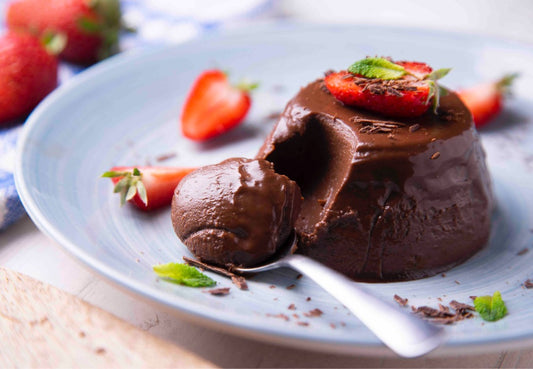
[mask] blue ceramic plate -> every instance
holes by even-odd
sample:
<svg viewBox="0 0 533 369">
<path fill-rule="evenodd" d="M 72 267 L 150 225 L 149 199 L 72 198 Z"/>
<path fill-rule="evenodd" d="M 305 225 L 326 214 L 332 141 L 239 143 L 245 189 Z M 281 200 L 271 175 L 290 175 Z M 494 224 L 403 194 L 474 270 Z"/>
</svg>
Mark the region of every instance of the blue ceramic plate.
<svg viewBox="0 0 533 369">
<path fill-rule="evenodd" d="M 450 88 L 464 86 L 497 77 L 510 70 L 523 72 L 515 87 L 515 96 L 501 117 L 482 132 L 498 205 L 494 215 L 493 232 L 488 246 L 473 258 L 442 276 L 409 282 L 368 285 L 372 291 L 390 301 L 395 293 L 409 299 L 410 304 L 437 306 L 440 300 L 470 302 L 469 296 L 490 294 L 499 289 L 508 305 L 509 316 L 495 323 L 484 323 L 479 317 L 446 327 L 451 337 L 441 352 L 516 347 L 533 343 L 533 291 L 522 288 L 522 283 L 533 276 L 533 250 L 518 256 L 519 251 L 533 246 L 533 123 L 533 77 L 530 71 L 533 64 L 533 50 L 521 44 L 479 36 L 389 28 L 269 24 L 233 33 L 213 36 L 187 44 L 155 51 L 117 56 L 92 68 L 57 90 L 39 106 L 29 119 L 20 142 L 16 176 L 17 186 L 27 211 L 41 230 L 56 240 L 72 255 L 116 284 L 149 300 L 166 306 L 185 317 L 239 334 L 280 343 L 347 353 L 384 353 L 385 349 L 375 336 L 342 306 L 308 279 L 296 279 L 296 273 L 289 270 L 275 271 L 256 276 L 249 282 L 250 291 L 242 291 L 232 288 L 229 296 L 222 298 L 209 295 L 200 290 L 159 281 L 150 268 L 154 264 L 179 260 L 189 253 L 173 233 L 168 209 L 147 215 L 126 206 L 120 209 L 118 197 L 112 194 L 110 182 L 98 176 L 113 165 L 152 164 L 187 166 L 215 163 L 232 156 L 253 156 L 275 122 L 268 115 L 281 111 L 288 100 L 299 88 L 331 68 L 340 69 L 367 55 L 391 55 L 398 59 L 423 60 L 436 67 L 455 67 L 445 81 Z M 179 111 L 189 86 L 200 72 L 215 66 L 230 70 L 235 77 L 247 76 L 262 83 L 254 97 L 253 107 L 245 123 L 229 134 L 204 144 L 193 143 L 181 137 L 178 128 Z M 302 314 L 316 307 L 325 313 L 320 317 L 308 318 Z M 208 273 L 222 286 L 232 286 L 227 279 Z M 295 319 L 286 307 L 294 303 L 301 318 Z M 291 317 L 288 321 L 271 316 L 281 313 Z M 175 156 L 164 161 L 159 157 L 169 153 Z M 298 321 L 307 321 L 309 326 L 297 325 Z"/>
</svg>

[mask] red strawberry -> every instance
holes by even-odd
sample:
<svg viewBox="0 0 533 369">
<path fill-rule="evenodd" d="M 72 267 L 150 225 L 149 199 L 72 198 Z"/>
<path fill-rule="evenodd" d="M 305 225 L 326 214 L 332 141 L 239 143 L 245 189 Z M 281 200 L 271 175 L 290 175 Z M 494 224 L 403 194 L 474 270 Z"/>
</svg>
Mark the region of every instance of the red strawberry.
<svg viewBox="0 0 533 369">
<path fill-rule="evenodd" d="M 120 5 L 118 0 L 17 0 L 8 5 L 6 23 L 10 29 L 23 29 L 43 35 L 47 32 L 62 33 L 67 37 L 67 44 L 60 56 L 66 60 L 77 63 L 91 63 L 110 55 L 116 47 L 120 28 Z"/>
<path fill-rule="evenodd" d="M 162 207 L 170 204 L 176 187 L 184 176 L 197 168 L 154 167 L 114 167 L 109 171 L 104 173 L 102 177 L 111 178 L 115 185 L 114 192 L 121 194 L 121 205 L 126 201 L 130 201 L 140 209 L 147 211 Z"/>
<path fill-rule="evenodd" d="M 248 92 L 256 87 L 256 84 L 241 84 L 237 86 L 232 86 L 229 82 L 225 73 L 218 70 L 209 70 L 202 73 L 195 81 L 184 104 L 181 115 L 181 128 L 184 136 L 194 140 L 205 140 L 221 134 L 237 126 L 245 117 L 251 105 L 251 100 Z"/>
<path fill-rule="evenodd" d="M 405 70 L 419 79 L 422 80 L 427 76 L 433 71 L 432 67 L 431 67 L 425 63 L 420 62 L 408 61 L 399 61 L 394 63 L 401 66 L 405 68 Z"/>
<path fill-rule="evenodd" d="M 325 78 L 326 87 L 335 97 L 346 105 L 355 106 L 380 113 L 384 115 L 398 117 L 415 117 L 424 114 L 432 104 L 435 111 L 438 104 L 440 88 L 435 81 L 444 76 L 450 70 L 446 69 L 435 71 L 425 63 L 404 61 L 395 62 L 382 58 L 367 58 L 355 63 L 346 71 L 328 74 Z"/>
<path fill-rule="evenodd" d="M 505 95 L 508 94 L 511 84 L 518 74 L 510 74 L 505 76 L 497 81 L 481 84 L 465 89 L 457 91 L 458 94 L 470 111 L 471 111 L 475 125 L 479 128 L 485 125 L 498 115 L 502 109 Z"/>
<path fill-rule="evenodd" d="M 9 32 L 0 38 L 0 123 L 4 123 L 26 115 L 49 93 L 56 87 L 58 66 L 56 58 L 47 52 L 44 45 L 38 39 L 31 35 L 21 33 Z"/>
</svg>

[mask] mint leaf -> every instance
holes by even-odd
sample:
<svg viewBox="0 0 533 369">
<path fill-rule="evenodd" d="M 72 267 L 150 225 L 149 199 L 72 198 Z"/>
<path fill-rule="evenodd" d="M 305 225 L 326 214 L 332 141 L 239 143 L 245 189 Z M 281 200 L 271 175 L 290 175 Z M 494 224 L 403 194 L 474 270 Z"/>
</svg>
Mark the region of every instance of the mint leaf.
<svg viewBox="0 0 533 369">
<path fill-rule="evenodd" d="M 493 296 L 478 296 L 474 301 L 474 305 L 476 310 L 484 320 L 489 321 L 496 321 L 504 317 L 507 313 L 507 309 L 499 291 L 495 291 Z"/>
<path fill-rule="evenodd" d="M 204 274 L 200 272 L 195 268 L 186 264 L 174 263 L 168 263 L 154 266 L 153 267 L 154 272 L 160 277 L 170 282 L 171 282 L 191 287 L 209 287 L 215 285 L 216 282 Z"/>
<path fill-rule="evenodd" d="M 356 62 L 349 67 L 348 71 L 354 74 L 358 74 L 368 78 L 376 78 L 390 80 L 398 79 L 407 73 L 403 66 L 395 64 L 388 60 L 383 58 L 367 58 Z"/>
</svg>

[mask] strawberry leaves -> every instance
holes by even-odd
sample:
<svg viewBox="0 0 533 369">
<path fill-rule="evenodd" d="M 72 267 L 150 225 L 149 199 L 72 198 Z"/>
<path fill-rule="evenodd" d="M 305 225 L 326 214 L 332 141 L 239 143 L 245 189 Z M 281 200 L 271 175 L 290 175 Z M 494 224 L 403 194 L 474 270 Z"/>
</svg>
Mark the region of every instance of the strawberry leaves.
<svg viewBox="0 0 533 369">
<path fill-rule="evenodd" d="M 138 194 L 140 198 L 145 205 L 148 205 L 148 199 L 145 186 L 142 181 L 142 173 L 135 167 L 132 171 L 108 171 L 103 173 L 101 177 L 108 178 L 121 178 L 116 184 L 114 188 L 114 193 L 120 193 L 120 199 L 121 207 L 127 201 L 131 200 Z"/>
<path fill-rule="evenodd" d="M 377 78 L 387 80 L 393 80 L 398 79 L 408 73 L 405 68 L 386 59 L 374 57 L 375 58 L 366 58 L 352 64 L 348 69 L 349 73 L 360 75 L 369 78 Z"/>
<path fill-rule="evenodd" d="M 430 88 L 428 96 L 426 103 L 429 103 L 431 99 L 433 99 L 432 108 L 434 113 L 436 114 L 438 109 L 441 96 L 445 96 L 448 94 L 448 90 L 438 85 L 437 81 L 447 75 L 452 68 L 442 68 L 432 72 L 425 77 L 423 81 L 427 81 Z"/>
</svg>

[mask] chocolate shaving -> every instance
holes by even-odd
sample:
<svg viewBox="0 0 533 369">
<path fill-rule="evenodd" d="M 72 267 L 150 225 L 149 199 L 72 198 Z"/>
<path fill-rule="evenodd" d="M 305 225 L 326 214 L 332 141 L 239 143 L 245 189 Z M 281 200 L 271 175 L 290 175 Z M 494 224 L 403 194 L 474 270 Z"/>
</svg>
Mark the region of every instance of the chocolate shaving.
<svg viewBox="0 0 533 369">
<path fill-rule="evenodd" d="M 408 300 L 407 298 L 403 298 L 396 294 L 395 294 L 393 298 L 400 306 L 406 306 L 408 302 Z"/>
<path fill-rule="evenodd" d="M 309 326 L 309 323 L 307 322 L 300 321 L 296 323 L 298 324 L 296 325 L 305 326 Z"/>
<path fill-rule="evenodd" d="M 297 280 L 301 279 L 303 276 L 302 274 L 298 274 L 296 277 Z"/>
<path fill-rule="evenodd" d="M 311 301 L 311 297 L 307 297 L 306 300 L 307 301 Z"/>
<path fill-rule="evenodd" d="M 435 309 L 428 306 L 422 306 L 415 309 L 415 313 L 427 318 L 446 318 L 454 316 L 451 312 L 447 312 Z"/>
<path fill-rule="evenodd" d="M 172 158 L 176 157 L 177 155 L 174 151 L 173 153 L 169 153 L 160 155 L 157 157 L 156 156 L 156 161 L 158 162 L 165 161 Z"/>
<path fill-rule="evenodd" d="M 527 248 L 525 248 L 523 249 L 516 254 L 516 255 L 521 256 L 527 253 L 530 250 Z"/>
<path fill-rule="evenodd" d="M 279 314 L 271 314 L 267 313 L 266 316 L 269 317 L 278 318 L 282 319 L 286 321 L 288 321 L 291 319 L 286 315 L 281 313 Z"/>
<path fill-rule="evenodd" d="M 286 289 L 290 290 L 296 287 L 296 285 L 294 284 L 290 284 L 292 285 L 287 286 Z"/>
<path fill-rule="evenodd" d="M 344 79 L 349 79 L 349 77 L 353 77 L 353 83 L 362 88 L 362 91 L 368 91 L 372 94 L 379 95 L 383 95 L 388 94 L 394 96 L 399 97 L 403 96 L 402 91 L 417 91 L 417 86 L 413 84 L 414 80 L 392 80 L 372 79 L 361 77 L 348 75 L 341 77 Z"/>
<path fill-rule="evenodd" d="M 415 132 L 421 128 L 420 124 L 414 124 L 409 127 L 409 132 L 413 133 L 414 132 Z"/>
<path fill-rule="evenodd" d="M 455 300 L 453 300 L 448 304 L 457 312 L 462 313 L 468 311 L 475 311 L 475 308 L 469 304 L 461 303 Z"/>
<path fill-rule="evenodd" d="M 310 312 L 304 313 L 304 316 L 309 317 L 319 317 L 324 314 L 323 313 L 320 309 L 316 308 L 315 309 L 308 311 Z"/>
<path fill-rule="evenodd" d="M 432 160 L 434 160 L 440 157 L 440 152 L 436 152 L 429 158 Z"/>
<path fill-rule="evenodd" d="M 532 289 L 533 287 L 533 281 L 530 280 L 532 279 L 527 279 L 524 283 L 524 287 L 527 289 Z"/>
<path fill-rule="evenodd" d="M 471 313 L 476 310 L 473 306 L 463 303 L 457 302 L 456 300 L 452 300 L 449 304 L 449 307 L 441 304 L 439 304 L 439 310 L 427 306 L 423 306 L 416 308 L 412 307 L 413 312 L 418 314 L 425 318 L 437 323 L 444 324 L 452 324 L 456 322 L 461 320 L 473 318 L 475 314 Z M 450 309 L 450 306 L 454 311 L 453 313 Z"/>
<path fill-rule="evenodd" d="M 218 296 L 224 296 L 229 294 L 230 292 L 230 288 L 228 287 L 224 288 L 221 288 L 211 289 L 203 292 L 210 293 L 211 295 Z"/>
<path fill-rule="evenodd" d="M 370 134 L 377 133 L 391 133 L 395 129 L 407 126 L 402 123 L 390 121 L 379 120 L 367 119 L 363 119 L 359 117 L 354 117 L 349 119 L 355 123 L 360 123 L 364 126 L 360 128 L 359 132 L 364 133 Z"/>
<path fill-rule="evenodd" d="M 289 310 L 296 310 L 296 308 L 295 304 L 290 304 L 288 307 Z"/>
<path fill-rule="evenodd" d="M 197 260 L 189 258 L 184 256 L 183 259 L 187 264 L 198 267 L 202 269 L 209 270 L 227 277 L 231 278 L 232 282 L 241 290 L 248 290 L 248 287 L 245 278 L 237 275 L 233 273 L 226 269 L 207 264 Z"/>
<path fill-rule="evenodd" d="M 273 112 L 269 114 L 264 118 L 267 120 L 271 120 L 279 118 L 279 117 L 281 114 L 281 112 L 277 111 L 279 112 Z"/>
</svg>

